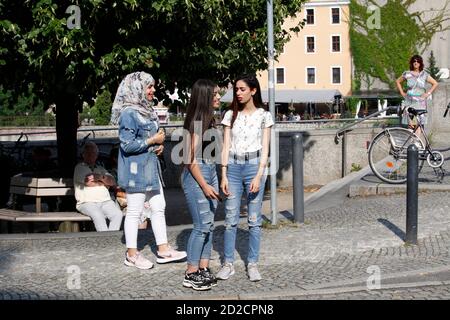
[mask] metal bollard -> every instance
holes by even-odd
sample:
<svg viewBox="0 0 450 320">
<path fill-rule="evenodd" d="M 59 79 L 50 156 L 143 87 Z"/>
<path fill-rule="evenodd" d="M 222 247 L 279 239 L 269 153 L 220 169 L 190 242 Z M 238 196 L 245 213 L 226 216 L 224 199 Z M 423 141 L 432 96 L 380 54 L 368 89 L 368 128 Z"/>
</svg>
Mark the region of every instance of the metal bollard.
<svg viewBox="0 0 450 320">
<path fill-rule="evenodd" d="M 342 143 L 342 178 L 346 176 L 347 174 L 347 132 L 345 131 L 343 132 Z"/>
<path fill-rule="evenodd" d="M 301 133 L 299 134 L 295 134 L 292 138 L 292 147 L 293 153 L 292 157 L 293 177 L 293 195 L 294 217 L 294 221 L 298 223 L 304 223 L 304 193 L 303 170 L 303 137 Z"/>
<path fill-rule="evenodd" d="M 406 237 L 405 242 L 409 244 L 417 244 L 417 236 L 418 214 L 418 149 L 416 145 L 412 144 L 407 148 L 407 198 L 406 231 Z"/>
</svg>

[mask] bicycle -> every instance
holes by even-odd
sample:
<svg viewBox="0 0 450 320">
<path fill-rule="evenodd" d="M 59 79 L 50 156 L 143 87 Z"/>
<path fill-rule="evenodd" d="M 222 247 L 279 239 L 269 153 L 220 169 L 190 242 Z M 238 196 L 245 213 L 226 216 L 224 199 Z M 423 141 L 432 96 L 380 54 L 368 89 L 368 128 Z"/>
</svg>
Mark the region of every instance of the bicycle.
<svg viewBox="0 0 450 320">
<path fill-rule="evenodd" d="M 407 150 L 410 145 L 415 144 L 419 151 L 419 173 L 423 166 L 425 160 L 439 178 L 441 183 L 446 171 L 442 167 L 445 159 L 442 153 L 432 148 L 426 132 L 422 123 L 418 120 L 418 125 L 414 126 L 413 130 L 400 127 L 387 128 L 374 137 L 369 147 L 368 158 L 370 167 L 375 175 L 382 181 L 393 184 L 401 184 L 406 182 L 407 178 Z M 425 110 L 419 110 L 409 107 L 407 111 L 410 118 L 417 117 L 428 112 Z M 416 133 L 419 128 L 421 129 L 425 140 L 423 142 Z M 446 116 L 450 108 L 450 102 L 443 116 Z"/>
</svg>

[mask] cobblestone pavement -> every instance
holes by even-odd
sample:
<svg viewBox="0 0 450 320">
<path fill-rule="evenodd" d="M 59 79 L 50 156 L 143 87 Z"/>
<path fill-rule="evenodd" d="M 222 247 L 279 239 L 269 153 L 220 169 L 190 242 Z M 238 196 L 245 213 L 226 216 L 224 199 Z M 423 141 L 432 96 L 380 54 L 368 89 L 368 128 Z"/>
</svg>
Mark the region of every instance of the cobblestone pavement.
<svg viewBox="0 0 450 320">
<path fill-rule="evenodd" d="M 432 286 L 419 286 L 412 288 L 389 289 L 371 290 L 363 290 L 350 292 L 327 294 L 312 294 L 305 296 L 283 297 L 284 300 L 414 300 L 412 299 L 421 300 L 450 300 L 450 284 L 446 285 Z"/>
<path fill-rule="evenodd" d="M 263 282 L 252 283 L 246 278 L 244 262 L 246 258 L 247 233 L 245 224 L 240 225 L 237 237 L 236 260 L 236 274 L 227 281 L 221 281 L 217 287 L 205 292 L 197 292 L 181 286 L 185 263 L 157 265 L 151 270 L 140 270 L 124 266 L 123 261 L 125 248 L 123 235 L 117 232 L 105 234 L 41 235 L 19 239 L 3 237 L 0 243 L 0 299 L 251 299 L 448 299 L 450 286 L 446 280 L 430 284 L 421 282 L 411 287 L 406 283 L 397 288 L 383 287 L 388 279 L 391 286 L 397 278 L 407 275 L 411 278 L 428 273 L 450 271 L 450 222 L 449 193 L 445 192 L 420 193 L 419 200 L 419 242 L 417 246 L 404 244 L 406 202 L 405 195 L 380 196 L 364 198 L 347 198 L 339 206 L 322 210 L 307 212 L 305 225 L 296 225 L 287 220 L 281 220 L 277 229 L 263 228 L 260 263 Z M 168 228 L 169 241 L 183 250 L 191 230 L 189 225 Z M 219 254 L 223 251 L 223 225 L 218 223 L 214 236 L 212 267 L 216 272 L 221 264 Z M 150 229 L 140 232 L 139 245 L 145 255 L 154 259 L 155 244 Z M 367 284 L 380 279 L 381 289 L 367 290 Z"/>
</svg>

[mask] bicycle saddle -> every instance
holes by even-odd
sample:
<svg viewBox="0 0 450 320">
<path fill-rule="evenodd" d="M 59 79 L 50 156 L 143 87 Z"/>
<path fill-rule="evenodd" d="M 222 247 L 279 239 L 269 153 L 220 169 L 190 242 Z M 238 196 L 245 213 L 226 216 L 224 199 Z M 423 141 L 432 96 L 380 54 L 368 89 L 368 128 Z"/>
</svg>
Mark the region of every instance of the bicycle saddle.
<svg viewBox="0 0 450 320">
<path fill-rule="evenodd" d="M 411 114 L 417 116 L 415 115 L 419 115 L 427 113 L 427 110 L 417 110 L 411 107 L 409 109 L 408 107 L 408 112 Z"/>
</svg>

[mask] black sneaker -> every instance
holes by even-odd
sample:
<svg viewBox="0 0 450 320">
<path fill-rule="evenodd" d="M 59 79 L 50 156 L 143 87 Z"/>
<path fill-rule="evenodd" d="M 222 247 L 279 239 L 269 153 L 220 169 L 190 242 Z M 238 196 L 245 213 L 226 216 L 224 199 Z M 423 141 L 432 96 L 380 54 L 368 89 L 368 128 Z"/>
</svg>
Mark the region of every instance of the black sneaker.
<svg viewBox="0 0 450 320">
<path fill-rule="evenodd" d="M 191 273 L 185 273 L 183 284 L 184 287 L 189 287 L 195 290 L 204 291 L 202 290 L 207 290 L 211 289 L 211 281 L 203 276 L 200 272 L 199 269 L 198 271 Z"/>
<path fill-rule="evenodd" d="M 203 268 L 199 269 L 200 272 L 203 277 L 210 280 L 211 284 L 211 286 L 217 286 L 217 280 L 213 273 L 212 272 L 210 268 L 206 267 L 207 268 Z"/>
</svg>

